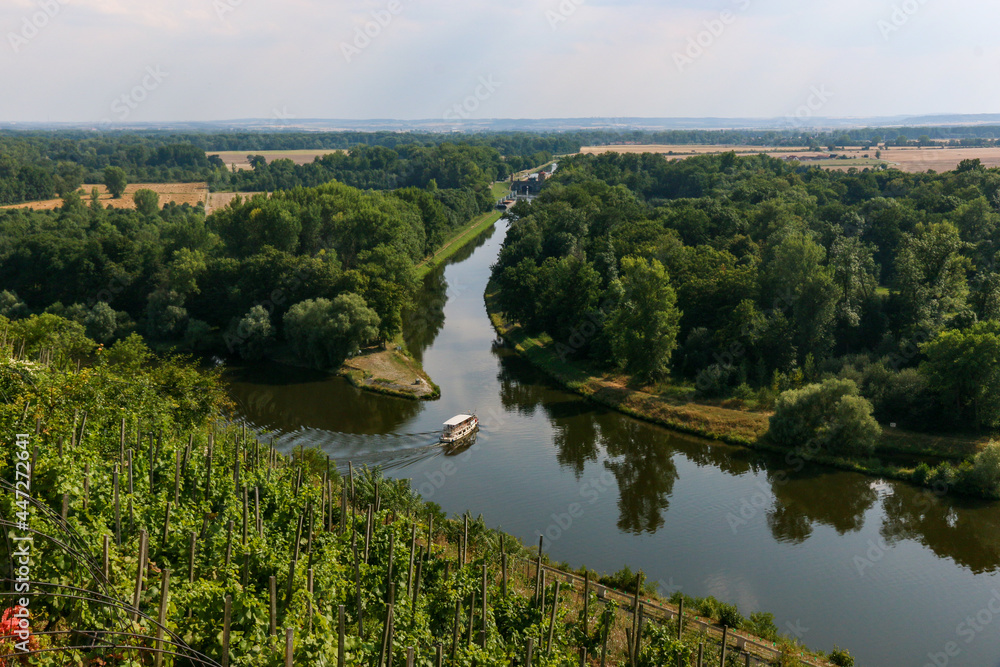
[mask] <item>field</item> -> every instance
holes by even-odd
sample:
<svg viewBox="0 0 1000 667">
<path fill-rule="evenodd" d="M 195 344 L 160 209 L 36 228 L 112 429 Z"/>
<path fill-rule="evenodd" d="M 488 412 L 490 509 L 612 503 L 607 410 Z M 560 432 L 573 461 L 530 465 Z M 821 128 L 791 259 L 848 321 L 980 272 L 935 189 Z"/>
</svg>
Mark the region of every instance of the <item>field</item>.
<svg viewBox="0 0 1000 667">
<path fill-rule="evenodd" d="M 206 152 L 206 156 L 218 155 L 228 167 L 234 165 L 239 170 L 247 170 L 251 168 L 247 159 L 249 155 L 262 155 L 269 163 L 278 159 L 290 159 L 296 164 L 301 165 L 313 162 L 315 157 L 343 151 L 336 149 L 300 149 L 298 150 L 275 150 L 269 151 L 265 150 Z"/>
<path fill-rule="evenodd" d="M 589 146 L 581 149 L 581 153 L 592 154 L 615 152 L 631 154 L 649 152 L 680 158 L 701 154 L 714 154 L 731 151 L 747 154 L 766 153 L 775 157 L 801 159 L 804 163 L 827 168 L 846 169 L 852 167 L 864 168 L 883 163 L 907 172 L 948 171 L 955 169 L 962 160 L 979 158 L 985 167 L 1000 167 L 1000 147 L 980 148 L 920 147 L 882 148 L 880 160 L 875 158 L 875 149 L 866 150 L 862 147 L 850 147 L 833 151 L 811 152 L 806 148 L 763 146 L 688 145 L 611 145 L 607 146 Z M 827 158 L 831 153 L 848 156 L 844 160 Z M 825 158 L 817 160 L 821 155 Z"/>
<path fill-rule="evenodd" d="M 114 199 L 104 185 L 84 185 L 79 191 L 85 203 L 89 205 L 91 189 L 96 186 L 100 193 L 100 201 L 103 207 L 110 205 L 115 208 L 134 209 L 133 195 L 140 189 L 149 189 L 159 194 L 161 208 L 171 201 L 181 204 L 187 203 L 193 206 L 200 202 L 205 203 L 209 195 L 207 183 L 160 183 L 148 184 L 136 183 L 128 185 L 124 195 L 119 199 Z M 53 199 L 5 206 L 0 208 L 22 209 L 29 208 L 40 210 L 52 210 L 58 208 L 62 205 L 62 198 Z"/>
</svg>

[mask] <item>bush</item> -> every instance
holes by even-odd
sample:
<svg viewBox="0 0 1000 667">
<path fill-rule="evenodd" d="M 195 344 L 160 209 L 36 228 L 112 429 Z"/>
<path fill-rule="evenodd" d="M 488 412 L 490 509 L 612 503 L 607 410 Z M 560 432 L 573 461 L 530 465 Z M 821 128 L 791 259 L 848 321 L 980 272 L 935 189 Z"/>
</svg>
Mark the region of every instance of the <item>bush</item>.
<svg viewBox="0 0 1000 667">
<path fill-rule="evenodd" d="M 840 667 L 854 667 L 855 662 L 854 659 L 846 649 L 841 649 L 835 646 L 834 650 L 829 654 L 829 659 L 831 663 Z"/>
<path fill-rule="evenodd" d="M 718 619 L 722 625 L 726 626 L 732 629 L 740 629 L 744 627 L 745 620 L 738 610 L 736 604 L 722 603 L 718 603 Z"/>
<path fill-rule="evenodd" d="M 779 631 L 774 621 L 774 615 L 770 613 L 760 612 L 752 612 L 745 627 L 747 631 L 760 637 L 774 641 L 778 638 Z"/>
<path fill-rule="evenodd" d="M 1000 445 L 991 441 L 986 448 L 975 455 L 971 463 L 960 468 L 957 475 L 956 489 L 962 493 L 988 498 L 1000 498 Z"/>
<path fill-rule="evenodd" d="M 832 379 L 818 384 L 808 385 L 802 388 L 783 392 L 778 399 L 774 414 L 770 419 L 769 437 L 777 444 L 788 447 L 816 446 L 832 454 L 868 455 L 873 452 L 881 435 L 881 428 L 872 416 L 871 402 L 859 395 L 857 386 L 853 381 Z"/>
</svg>

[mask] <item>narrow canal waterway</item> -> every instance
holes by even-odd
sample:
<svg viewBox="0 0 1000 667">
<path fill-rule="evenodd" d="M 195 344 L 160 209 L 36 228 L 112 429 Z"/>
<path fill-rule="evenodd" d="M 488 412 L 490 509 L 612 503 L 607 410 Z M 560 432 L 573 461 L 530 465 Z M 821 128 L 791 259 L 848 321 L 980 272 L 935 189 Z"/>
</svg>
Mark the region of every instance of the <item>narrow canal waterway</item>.
<svg viewBox="0 0 1000 667">
<path fill-rule="evenodd" d="M 760 610 L 774 613 L 779 628 L 817 649 L 847 646 L 863 666 L 1000 667 L 1000 505 L 933 497 L 907 485 L 816 467 L 793 470 L 781 459 L 677 434 L 601 408 L 562 390 L 508 350 L 498 346 L 483 304 L 483 292 L 505 232 L 502 222 L 427 278 L 417 307 L 407 323 L 406 341 L 442 390 L 442 400 L 424 404 L 360 392 L 341 379 L 271 364 L 231 373 L 231 393 L 250 423 L 277 432 L 284 451 L 301 444 L 323 449 L 339 462 L 382 466 L 391 477 L 410 478 L 414 487 L 449 513 L 472 512 L 530 543 L 545 533 L 546 550 L 556 559 L 611 573 L 626 564 L 641 569 L 667 593 L 676 590 L 737 603 L 744 615 Z M 465 411 L 476 411 L 484 425 L 475 447 L 457 456 L 445 456 L 436 443 L 442 421 Z"/>
</svg>

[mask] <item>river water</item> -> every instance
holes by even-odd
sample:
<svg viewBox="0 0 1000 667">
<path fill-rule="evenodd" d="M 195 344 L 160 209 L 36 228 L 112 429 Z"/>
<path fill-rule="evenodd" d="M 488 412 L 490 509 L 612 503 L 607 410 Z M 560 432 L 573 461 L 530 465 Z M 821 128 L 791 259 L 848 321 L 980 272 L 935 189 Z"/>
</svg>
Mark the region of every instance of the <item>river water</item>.
<svg viewBox="0 0 1000 667">
<path fill-rule="evenodd" d="M 643 570 L 666 594 L 675 590 L 736 603 L 745 615 L 758 610 L 774 613 L 779 629 L 818 650 L 847 647 L 864 666 L 1000 667 L 1000 504 L 936 497 L 905 484 L 817 467 L 798 468 L 779 458 L 683 435 L 606 410 L 558 388 L 542 374 L 498 344 L 484 308 L 483 292 L 506 229 L 501 222 L 429 276 L 405 330 L 408 345 L 443 391 L 440 401 L 420 403 L 361 392 L 340 379 L 271 363 L 231 372 L 231 394 L 250 423 L 276 432 L 283 451 L 302 444 L 323 449 L 339 462 L 382 466 L 390 477 L 411 479 L 414 487 L 449 513 L 470 512 L 532 544 L 544 533 L 546 550 L 555 559 L 611 573 L 626 564 Z M 469 410 L 478 413 L 483 427 L 474 447 L 449 457 L 436 444 L 442 421 Z"/>
</svg>

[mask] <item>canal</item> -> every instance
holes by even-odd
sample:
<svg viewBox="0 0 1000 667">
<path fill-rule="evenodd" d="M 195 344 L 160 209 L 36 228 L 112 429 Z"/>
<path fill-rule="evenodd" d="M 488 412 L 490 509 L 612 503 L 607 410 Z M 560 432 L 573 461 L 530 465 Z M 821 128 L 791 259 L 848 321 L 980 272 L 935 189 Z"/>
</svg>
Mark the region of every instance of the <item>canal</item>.
<svg viewBox="0 0 1000 667">
<path fill-rule="evenodd" d="M 532 544 L 544 533 L 547 552 L 555 559 L 611 573 L 626 564 L 643 570 L 665 595 L 675 590 L 736 603 L 745 616 L 754 611 L 772 612 L 781 631 L 818 650 L 847 647 L 864 666 L 935 665 L 1000 666 L 1000 549 L 1000 508 L 998 504 L 937 497 L 902 483 L 817 467 L 789 466 L 783 459 L 683 435 L 615 413 L 562 390 L 495 340 L 482 296 L 505 231 L 503 221 L 427 277 L 419 301 L 406 323 L 406 342 L 442 391 L 440 401 L 420 403 L 361 392 L 342 379 L 269 363 L 231 373 L 231 393 L 248 421 L 275 432 L 284 451 L 302 444 L 329 452 L 340 464 L 381 466 L 390 477 L 411 479 L 414 487 L 449 513 L 470 512 Z M 469 410 L 478 413 L 483 427 L 474 448 L 446 457 L 436 442 L 443 420 Z"/>
</svg>

